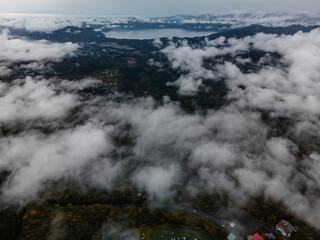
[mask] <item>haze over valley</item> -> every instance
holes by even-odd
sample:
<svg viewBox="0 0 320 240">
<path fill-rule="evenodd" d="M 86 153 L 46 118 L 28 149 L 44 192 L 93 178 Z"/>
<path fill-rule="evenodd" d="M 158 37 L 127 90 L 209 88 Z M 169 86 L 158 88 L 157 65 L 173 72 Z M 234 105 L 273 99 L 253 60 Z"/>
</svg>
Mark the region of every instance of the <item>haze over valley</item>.
<svg viewBox="0 0 320 240">
<path fill-rule="evenodd" d="M 181 14 L 163 17 L 122 16 L 80 15 L 34 14 L 17 12 L 13 14 L 4 13 L 0 15 L 0 205 L 0 239 L 179 239 L 245 239 L 259 235 L 266 239 L 268 234 L 276 239 L 320 239 L 320 133 L 320 14 L 307 12 L 277 11 L 270 9 L 262 11 L 235 11 L 207 14 Z M 281 219 L 292 226 L 289 236 L 281 227 Z"/>
</svg>

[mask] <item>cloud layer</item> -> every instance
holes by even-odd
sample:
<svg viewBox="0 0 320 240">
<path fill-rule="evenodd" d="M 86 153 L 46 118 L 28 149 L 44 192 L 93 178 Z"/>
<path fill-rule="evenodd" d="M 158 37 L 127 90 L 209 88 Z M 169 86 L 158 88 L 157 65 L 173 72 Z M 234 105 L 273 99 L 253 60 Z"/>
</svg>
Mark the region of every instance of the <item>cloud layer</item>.
<svg viewBox="0 0 320 240">
<path fill-rule="evenodd" d="M 10 38 L 7 30 L 3 30 L 0 36 L 0 61 L 16 62 L 31 61 L 41 61 L 46 60 L 57 61 L 70 54 L 77 50 L 78 46 L 77 44 L 69 43 L 62 44 L 56 43 L 51 43 L 45 40 L 35 41 L 31 42 L 27 40 L 17 39 Z"/>
<path fill-rule="evenodd" d="M 60 62 L 64 57 L 73 56 L 77 50 L 80 46 L 76 44 L 70 42 L 64 43 L 55 43 L 44 40 L 37 41 L 33 41 L 26 39 L 21 39 L 15 38 L 11 36 L 9 30 L 5 29 L 0 33 L 0 78 L 6 78 L 15 72 L 12 69 L 13 65 L 19 69 L 46 70 L 49 64 L 53 62 Z"/>
<path fill-rule="evenodd" d="M 139 16 L 90 16 L 72 15 L 18 14 L 0 14 L 0 27 L 18 29 L 24 29 L 30 32 L 44 32 L 48 33 L 68 27 L 93 27 L 100 31 L 103 29 L 107 31 L 116 28 L 127 30 L 133 27 L 138 23 L 143 24 L 148 28 L 162 29 L 165 26 L 162 24 L 169 24 L 170 28 L 175 25 L 175 28 L 188 27 L 187 29 L 212 32 L 213 31 L 230 29 L 249 26 L 253 24 L 257 24 L 274 27 L 281 26 L 281 27 L 296 24 L 307 26 L 320 24 L 320 14 L 309 12 L 287 12 L 281 11 L 277 12 L 271 11 L 237 11 L 223 14 L 219 13 L 196 15 L 178 15 L 170 17 L 141 17 L 141 13 Z M 150 16 L 148 14 L 144 16 Z"/>
<path fill-rule="evenodd" d="M 97 80 L 86 79 L 79 82 L 56 79 L 46 79 L 41 76 L 0 83 L 0 170 L 10 172 L 1 188 L 1 201 L 23 203 L 43 195 L 52 182 L 64 180 L 95 188 L 110 189 L 125 180 L 148 192 L 153 200 L 171 200 L 177 190 L 182 188 L 190 194 L 206 191 L 221 191 L 240 202 L 244 202 L 252 196 L 264 196 L 283 201 L 290 209 L 316 226 L 320 226 L 320 201 L 318 197 L 320 186 L 320 158 L 318 142 L 320 94 L 319 82 L 320 76 L 320 30 L 315 30 L 309 33 L 298 33 L 292 36 L 281 36 L 260 34 L 242 39 L 220 39 L 205 42 L 203 47 L 190 46 L 186 43 L 172 44 L 162 50 L 175 70 L 181 71 L 181 76 L 174 84 L 179 87 L 179 94 L 197 95 L 199 87 L 207 88 L 204 80 L 215 81 L 224 80 L 229 89 L 228 101 L 221 109 L 202 112 L 186 113 L 178 104 L 165 97 L 161 104 L 150 97 L 136 98 L 118 93 L 105 96 L 83 95 L 77 94 L 82 89 L 96 84 Z M 12 40 L 3 32 L 2 37 L 9 47 L 17 47 L 11 41 L 19 41 L 18 57 L 5 55 L 6 61 L 18 64 L 22 61 L 56 61 L 76 50 L 78 46 L 67 44 L 56 44 L 40 41 Z M 243 58 L 243 54 L 255 50 L 265 52 L 257 64 L 249 57 Z M 49 50 L 53 48 L 65 53 L 59 55 L 33 52 L 39 49 Z M 217 60 L 211 65 L 206 60 L 230 54 L 232 60 Z M 254 64 L 257 68 L 253 71 L 243 71 L 242 64 Z M 280 57 L 272 57 L 275 51 Z M 117 139 L 122 139 L 122 144 L 117 143 Z"/>
</svg>

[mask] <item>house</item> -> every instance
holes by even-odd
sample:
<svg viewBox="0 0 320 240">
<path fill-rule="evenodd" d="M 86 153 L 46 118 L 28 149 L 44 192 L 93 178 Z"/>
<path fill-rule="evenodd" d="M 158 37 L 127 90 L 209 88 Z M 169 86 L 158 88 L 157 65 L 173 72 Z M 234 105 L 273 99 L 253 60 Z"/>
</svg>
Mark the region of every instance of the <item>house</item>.
<svg viewBox="0 0 320 240">
<path fill-rule="evenodd" d="M 235 240 L 236 238 L 236 236 L 232 233 L 230 233 L 227 237 L 228 240 Z"/>
<path fill-rule="evenodd" d="M 265 235 L 267 239 L 273 240 L 277 238 L 271 233 L 266 233 Z"/>
<path fill-rule="evenodd" d="M 276 230 L 281 232 L 281 233 L 284 237 L 289 238 L 291 237 L 292 232 L 296 232 L 297 230 L 297 228 L 293 227 L 290 223 L 284 220 L 281 220 L 276 226 Z"/>
<path fill-rule="evenodd" d="M 236 224 L 234 222 L 230 222 L 229 225 L 231 228 L 234 228 Z"/>
<path fill-rule="evenodd" d="M 258 233 L 256 233 L 252 236 L 256 239 L 254 240 L 263 240 L 263 236 L 262 238 Z"/>
<path fill-rule="evenodd" d="M 247 240 L 263 240 L 263 236 L 262 238 L 258 233 L 255 233 L 253 236 L 251 235 L 250 234 L 247 238 Z"/>
</svg>

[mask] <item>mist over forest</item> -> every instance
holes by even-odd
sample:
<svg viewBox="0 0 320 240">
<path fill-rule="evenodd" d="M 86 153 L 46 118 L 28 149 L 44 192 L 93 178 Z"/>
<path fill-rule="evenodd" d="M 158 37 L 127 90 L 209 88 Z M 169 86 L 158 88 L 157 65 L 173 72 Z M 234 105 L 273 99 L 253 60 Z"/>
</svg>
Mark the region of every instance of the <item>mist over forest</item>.
<svg viewBox="0 0 320 240">
<path fill-rule="evenodd" d="M 35 202 L 49 202 L 71 192 L 87 195 L 125 191 L 146 196 L 146 205 L 162 204 L 179 205 L 208 194 L 217 195 L 224 199 L 224 205 L 231 208 L 250 206 L 254 198 L 281 204 L 292 214 L 318 230 L 320 226 L 320 134 L 320 35 L 318 15 L 297 14 L 285 15 L 261 12 L 256 14 L 243 13 L 219 15 L 181 15 L 163 18 L 118 17 L 112 18 L 5 15 L 0 16 L 0 200 L 3 209 L 12 207 L 24 209 Z M 185 31 L 208 32 L 208 36 L 135 39 L 108 38 L 108 32 L 117 30 L 126 31 L 127 27 L 139 31 L 180 28 Z M 54 218 L 65 219 L 60 213 Z"/>
</svg>

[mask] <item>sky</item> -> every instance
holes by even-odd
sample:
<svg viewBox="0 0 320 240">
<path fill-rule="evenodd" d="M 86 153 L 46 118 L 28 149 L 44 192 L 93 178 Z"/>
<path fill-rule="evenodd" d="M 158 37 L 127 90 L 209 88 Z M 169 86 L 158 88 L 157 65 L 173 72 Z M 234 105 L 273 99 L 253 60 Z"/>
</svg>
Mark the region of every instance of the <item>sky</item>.
<svg viewBox="0 0 320 240">
<path fill-rule="evenodd" d="M 132 15 L 155 16 L 166 16 L 180 14 L 192 14 L 213 13 L 237 11 L 252 10 L 272 10 L 307 11 L 313 11 L 320 8 L 320 2 L 316 0 L 235 0 L 166 0 L 94 0 L 9 0 L 0 0 L 0 13 L 38 13 L 61 14 L 99 15 Z"/>
</svg>

